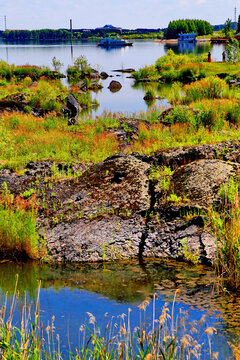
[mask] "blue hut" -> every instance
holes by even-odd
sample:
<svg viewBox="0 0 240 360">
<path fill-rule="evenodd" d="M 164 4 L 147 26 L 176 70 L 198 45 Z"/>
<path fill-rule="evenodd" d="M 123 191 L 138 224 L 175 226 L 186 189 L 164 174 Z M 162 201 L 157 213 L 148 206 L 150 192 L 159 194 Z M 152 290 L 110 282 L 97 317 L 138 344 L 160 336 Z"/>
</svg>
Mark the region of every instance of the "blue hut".
<svg viewBox="0 0 240 360">
<path fill-rule="evenodd" d="M 195 33 L 189 33 L 183 34 L 185 33 L 180 33 L 178 36 L 178 41 L 183 42 L 195 42 L 196 40 L 196 38 L 197 34 Z"/>
</svg>

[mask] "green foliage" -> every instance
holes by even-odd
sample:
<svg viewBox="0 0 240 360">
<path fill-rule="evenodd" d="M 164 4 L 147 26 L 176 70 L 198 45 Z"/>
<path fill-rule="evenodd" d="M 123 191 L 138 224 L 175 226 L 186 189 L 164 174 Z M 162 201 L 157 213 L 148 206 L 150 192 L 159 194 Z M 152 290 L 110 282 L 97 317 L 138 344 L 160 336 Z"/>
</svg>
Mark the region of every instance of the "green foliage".
<svg viewBox="0 0 240 360">
<path fill-rule="evenodd" d="M 170 113 L 170 114 L 166 116 L 165 121 L 170 122 L 168 123 L 174 124 L 181 123 L 194 124 L 194 115 L 192 111 L 187 108 L 185 108 L 181 106 L 175 106 Z"/>
<path fill-rule="evenodd" d="M 57 60 L 55 56 L 54 56 L 52 60 L 52 64 L 54 68 L 55 71 L 60 71 L 61 68 L 64 64 L 60 62 L 62 61 L 58 60 Z"/>
<path fill-rule="evenodd" d="M 7 30 L 3 32 L 1 36 L 5 39 L 10 41 L 17 40 L 41 40 L 50 39 L 54 40 L 59 39 L 71 39 L 71 32 L 66 30 L 59 30 L 45 29 L 42 29 L 38 30 Z"/>
<path fill-rule="evenodd" d="M 194 250 L 189 247 L 188 243 L 187 238 L 184 238 L 181 242 L 183 249 L 183 254 L 185 259 L 190 262 L 194 264 L 194 265 L 198 264 L 199 260 L 199 250 L 200 249 L 196 248 Z"/>
<path fill-rule="evenodd" d="M 239 43 L 237 39 L 231 38 L 229 41 L 228 45 L 227 45 L 225 50 L 226 52 L 226 61 L 231 63 L 235 63 L 240 61 L 240 54 Z"/>
<path fill-rule="evenodd" d="M 221 186 L 219 191 L 219 195 L 222 200 L 220 206 L 220 212 L 213 209 L 209 210 L 209 216 L 214 234 L 217 239 L 218 250 L 217 257 L 217 269 L 223 280 L 223 286 L 227 285 L 234 289 L 240 289 L 240 230 L 239 226 L 240 220 L 240 207 L 239 188 L 239 184 L 237 180 L 233 178 L 231 178 L 228 183 Z"/>
<path fill-rule="evenodd" d="M 236 103 L 234 102 L 231 103 L 226 105 L 225 109 L 226 115 L 226 120 L 230 123 L 234 125 L 239 126 L 240 122 L 240 106 L 239 102 Z"/>
<path fill-rule="evenodd" d="M 232 31 L 232 23 L 231 19 L 228 18 L 225 23 L 223 29 L 225 36 L 227 36 L 227 37 L 231 35 Z"/>
<path fill-rule="evenodd" d="M 167 39 L 171 39 L 178 38 L 178 36 L 181 32 L 184 33 L 190 33 L 194 32 L 198 35 L 206 35 L 211 34 L 213 33 L 213 29 L 210 23 L 206 21 L 202 20 L 198 20 L 186 19 L 184 20 L 178 20 L 170 21 L 167 29 L 165 30 L 164 35 Z"/>
<path fill-rule="evenodd" d="M 78 69 L 76 70 L 82 71 L 86 71 L 90 66 L 85 56 L 83 55 L 78 56 L 80 57 L 74 58 L 74 66 Z"/>
<path fill-rule="evenodd" d="M 27 190 L 20 194 L 23 198 L 28 198 L 32 196 L 36 191 L 37 190 L 32 188 L 28 190 Z"/>
<path fill-rule="evenodd" d="M 159 79 L 159 74 L 158 74 L 154 65 L 150 65 L 150 66 L 145 65 L 144 67 L 139 69 L 139 70 L 132 73 L 133 78 L 137 81 L 142 80 L 140 79 L 145 79 L 153 81 Z"/>
<path fill-rule="evenodd" d="M 184 87 L 185 93 L 186 94 L 185 99 L 186 102 L 192 102 L 204 99 L 211 99 L 222 98 L 224 94 L 224 91 L 228 89 L 228 87 L 225 81 L 216 77 L 211 76 L 211 77 L 206 78 L 191 84 Z"/>
<path fill-rule="evenodd" d="M 62 107 L 58 97 L 60 94 L 60 90 L 56 87 L 52 86 L 51 84 L 44 80 L 41 80 L 38 85 L 36 89 L 35 93 L 32 94 L 30 99 L 31 105 L 35 107 L 39 107 L 45 112 L 53 111 L 60 112 Z"/>
<path fill-rule="evenodd" d="M 175 193 L 171 193 L 171 194 L 167 196 L 167 202 L 169 202 L 177 204 L 181 204 L 183 201 L 182 197 L 177 196 Z"/>
<path fill-rule="evenodd" d="M 132 74 L 136 81 L 144 80 L 153 81 L 157 80 L 161 80 L 167 83 L 170 83 L 178 81 L 184 83 L 189 83 L 196 80 L 199 80 L 206 76 L 204 67 L 202 66 L 203 60 L 202 56 L 197 57 L 190 55 L 176 55 L 172 50 L 168 50 L 167 54 L 161 57 L 156 61 L 155 66 L 146 66 L 140 69 Z"/>
<path fill-rule="evenodd" d="M 221 185 L 219 190 L 218 193 L 222 200 L 224 204 L 228 203 L 230 204 L 234 204 L 235 201 L 237 196 L 238 196 L 238 191 L 239 185 L 237 181 L 236 181 L 232 176 L 228 182 Z"/>
<path fill-rule="evenodd" d="M 156 94 L 154 90 L 150 88 L 146 91 L 144 98 L 144 100 L 151 100 L 155 98 L 156 96 Z"/>
<path fill-rule="evenodd" d="M 36 228 L 35 204 L 33 200 L 27 203 L 23 200 L 18 199 L 16 203 L 13 195 L 9 191 L 6 184 L 3 184 L 0 194 L 0 255 L 15 257 L 23 256 L 25 257 L 36 258 L 38 255 L 38 235 Z M 29 198 L 32 195 L 28 194 Z"/>
</svg>

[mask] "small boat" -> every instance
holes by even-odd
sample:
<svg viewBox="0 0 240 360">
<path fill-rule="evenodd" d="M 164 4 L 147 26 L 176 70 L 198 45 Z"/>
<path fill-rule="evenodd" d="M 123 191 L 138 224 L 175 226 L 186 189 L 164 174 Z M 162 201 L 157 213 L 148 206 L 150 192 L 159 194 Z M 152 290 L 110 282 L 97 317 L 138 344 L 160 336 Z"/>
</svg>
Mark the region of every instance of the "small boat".
<svg viewBox="0 0 240 360">
<path fill-rule="evenodd" d="M 132 46 L 133 43 L 125 40 L 123 39 L 106 38 L 102 40 L 98 43 L 98 46 L 105 47 L 117 47 Z"/>
</svg>

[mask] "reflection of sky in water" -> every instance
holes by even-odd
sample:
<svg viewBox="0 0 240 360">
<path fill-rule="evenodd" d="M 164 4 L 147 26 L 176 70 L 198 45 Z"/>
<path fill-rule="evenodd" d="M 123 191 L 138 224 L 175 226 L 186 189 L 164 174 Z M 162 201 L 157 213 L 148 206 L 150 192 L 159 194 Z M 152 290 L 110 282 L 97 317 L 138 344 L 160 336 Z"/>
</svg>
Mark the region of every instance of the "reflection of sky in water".
<svg viewBox="0 0 240 360">
<path fill-rule="evenodd" d="M 114 320 L 119 326 L 119 315 L 128 313 L 128 308 L 132 308 L 131 317 L 131 328 L 138 326 L 140 317 L 138 306 L 147 296 L 151 298 L 154 292 L 158 292 L 159 298 L 156 302 L 156 319 L 161 313 L 162 307 L 168 300 L 171 315 L 171 304 L 176 289 L 181 287 L 181 296 L 177 299 L 174 312 L 175 316 L 179 316 L 180 307 L 183 311 L 188 311 L 187 328 L 206 315 L 206 321 L 200 329 L 199 334 L 194 335 L 198 342 L 207 346 L 207 339 L 204 330 L 211 325 L 217 329 L 217 334 L 212 336 L 213 350 L 220 353 L 219 359 L 226 359 L 229 351 L 227 340 L 231 339 L 232 334 L 238 336 L 239 332 L 230 327 L 228 321 L 233 315 L 238 313 L 238 308 L 232 309 L 232 314 L 225 303 L 229 303 L 229 299 L 214 295 L 212 285 L 214 271 L 205 267 L 192 267 L 186 264 L 173 262 L 163 263 L 155 260 L 142 264 L 134 263 L 100 264 L 86 265 L 77 267 L 71 266 L 62 266 L 33 263 L 21 264 L 8 263 L 0 264 L 0 306 L 4 303 L 6 290 L 11 295 L 14 289 L 15 279 L 15 274 L 19 272 L 19 286 L 20 296 L 14 314 L 14 323 L 19 327 L 21 320 L 21 309 L 24 303 L 24 289 L 30 294 L 27 304 L 32 303 L 32 311 L 34 310 L 37 293 L 37 279 L 42 279 L 42 288 L 40 292 L 40 299 L 41 317 L 45 328 L 51 321 L 51 317 L 55 315 L 55 334 L 59 334 L 63 348 L 68 348 L 67 332 L 74 349 L 78 344 L 78 330 L 82 323 L 89 325 L 87 312 L 91 313 L 96 317 L 97 325 L 104 329 L 113 315 Z M 152 302 L 151 300 L 146 312 L 146 322 L 152 324 Z M 236 297 L 235 304 L 239 302 Z M 107 312 L 109 317 L 104 317 Z M 225 314 L 226 309 L 229 313 Z"/>
<path fill-rule="evenodd" d="M 192 52 L 196 54 L 202 54 L 211 51 L 213 60 L 221 61 L 224 45 L 212 45 L 208 43 L 186 44 L 184 44 L 179 48 L 177 44 L 166 44 L 150 41 L 135 40 L 133 46 L 127 47 L 108 49 L 97 47 L 95 42 L 73 42 L 73 44 L 67 42 L 37 45 L 36 43 L 22 45 L 11 44 L 7 45 L 0 42 L 0 59 L 19 65 L 28 64 L 41 65 L 52 67 L 51 63 L 54 56 L 64 64 L 62 70 L 64 73 L 68 65 L 72 65 L 73 61 L 73 57 L 84 55 L 92 66 L 101 71 L 105 71 L 115 77 L 102 81 L 104 87 L 101 92 L 92 95 L 96 98 L 100 104 L 97 110 L 93 110 L 92 115 L 101 115 L 104 110 L 114 112 L 121 112 L 129 114 L 141 111 L 145 111 L 149 108 L 143 99 L 145 92 L 141 89 L 132 89 L 133 80 L 126 77 L 130 74 L 124 74 L 117 78 L 117 74 L 111 71 L 115 69 L 130 68 L 137 69 L 145 65 L 153 64 L 159 57 L 164 55 L 170 47 L 176 52 Z M 112 79 L 119 81 L 122 85 L 122 89 L 118 92 L 112 94 L 107 87 Z M 162 101 L 156 101 L 156 105 L 161 105 Z M 65 85 L 68 82 L 64 81 Z"/>
<path fill-rule="evenodd" d="M 51 324 L 51 317 L 55 315 L 55 335 L 60 334 L 61 349 L 64 353 L 65 349 L 69 349 L 68 338 L 73 352 L 75 348 L 79 343 L 79 328 L 83 323 L 92 330 L 92 325 L 89 324 L 89 317 L 86 312 L 92 313 L 96 318 L 96 323 L 103 333 L 107 324 L 112 319 L 113 324 L 117 324 L 116 331 L 119 331 L 120 317 L 123 313 L 127 315 L 129 307 L 133 310 L 130 315 L 131 327 L 132 331 L 140 322 L 140 311 L 138 307 L 139 303 L 132 304 L 117 302 L 97 294 L 82 290 L 75 289 L 63 288 L 56 292 L 53 288 L 41 290 L 40 297 L 41 319 L 44 323 L 44 327 Z M 208 351 L 208 340 L 205 331 L 207 327 L 215 327 L 218 333 L 211 336 L 212 350 L 219 352 L 219 360 L 224 360 L 230 355 L 226 337 L 221 333 L 222 327 L 221 320 L 218 319 L 218 313 L 213 312 L 210 314 L 205 310 L 200 309 L 196 306 L 192 306 L 176 301 L 174 309 L 175 321 L 180 321 L 180 313 L 184 314 L 186 311 L 190 313 L 186 320 L 186 333 L 190 334 L 190 329 L 194 322 L 199 322 L 204 314 L 207 320 L 201 327 L 195 325 L 198 330 L 198 334 L 192 334 L 193 338 L 202 344 L 202 351 Z M 145 317 L 146 329 L 151 330 L 152 318 L 152 300 L 147 308 Z M 161 314 L 163 305 L 165 304 L 166 298 L 160 295 L 159 299 L 156 302 L 156 320 Z M 19 308 L 16 308 L 14 315 L 14 322 L 19 328 L 21 321 L 21 314 Z M 169 301 L 169 309 L 171 314 L 173 304 Z M 142 311 L 141 318 L 143 322 L 144 315 Z M 171 325 L 171 320 L 169 320 L 169 328 Z M 35 307 L 33 303 L 32 309 Z"/>
</svg>

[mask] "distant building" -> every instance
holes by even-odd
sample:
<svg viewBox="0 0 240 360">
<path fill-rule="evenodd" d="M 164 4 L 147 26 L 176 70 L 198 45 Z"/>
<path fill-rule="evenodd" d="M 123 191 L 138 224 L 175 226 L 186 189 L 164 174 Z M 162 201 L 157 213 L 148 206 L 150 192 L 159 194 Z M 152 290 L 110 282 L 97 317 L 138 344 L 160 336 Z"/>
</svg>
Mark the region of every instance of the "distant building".
<svg viewBox="0 0 240 360">
<path fill-rule="evenodd" d="M 122 29 L 123 28 L 112 26 L 114 25 L 106 25 L 103 27 L 99 27 L 94 30 L 109 30 L 113 31 L 111 30 L 116 30 L 121 31 Z"/>
<path fill-rule="evenodd" d="M 178 41 L 183 42 L 192 42 L 196 41 L 196 38 L 197 34 L 195 33 L 189 33 L 185 34 L 181 33 L 178 36 Z"/>
</svg>

